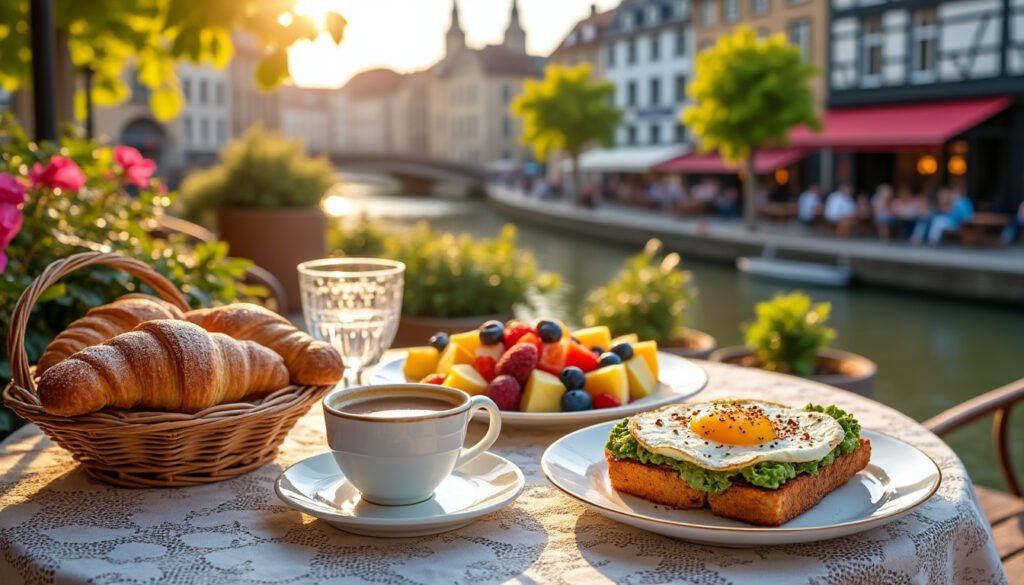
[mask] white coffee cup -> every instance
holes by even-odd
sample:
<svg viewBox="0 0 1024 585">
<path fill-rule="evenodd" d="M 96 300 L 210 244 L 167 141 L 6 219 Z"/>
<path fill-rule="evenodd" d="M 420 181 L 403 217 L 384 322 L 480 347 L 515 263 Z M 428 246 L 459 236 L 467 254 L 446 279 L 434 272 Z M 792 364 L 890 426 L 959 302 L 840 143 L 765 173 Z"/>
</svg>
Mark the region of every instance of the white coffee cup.
<svg viewBox="0 0 1024 585">
<path fill-rule="evenodd" d="M 456 468 L 470 461 L 491 447 L 501 432 L 500 410 L 487 396 L 471 396 L 459 389 L 427 384 L 390 384 L 364 386 L 332 391 L 323 400 L 327 440 L 339 468 L 366 501 L 383 505 L 406 505 L 428 500 L 446 477 Z M 489 415 L 489 428 L 484 437 L 472 447 L 463 448 L 469 421 L 477 409 L 485 409 Z"/>
</svg>

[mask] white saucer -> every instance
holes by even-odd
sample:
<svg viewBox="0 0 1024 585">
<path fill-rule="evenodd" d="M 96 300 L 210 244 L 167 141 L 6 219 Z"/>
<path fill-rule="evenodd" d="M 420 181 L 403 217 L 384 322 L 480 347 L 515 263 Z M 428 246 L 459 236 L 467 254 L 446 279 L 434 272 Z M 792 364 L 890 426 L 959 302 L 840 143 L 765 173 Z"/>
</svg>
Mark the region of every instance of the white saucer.
<svg viewBox="0 0 1024 585">
<path fill-rule="evenodd" d="M 382 506 L 363 501 L 359 493 L 346 479 L 338 467 L 331 453 L 327 452 L 300 461 L 283 472 L 275 483 L 275 491 L 285 503 L 347 532 L 374 537 L 414 537 L 450 531 L 466 525 L 509 504 L 522 492 L 525 482 L 522 472 L 516 465 L 501 456 L 486 452 L 454 471 L 439 487 L 431 499 L 417 504 L 402 506 Z"/>
</svg>

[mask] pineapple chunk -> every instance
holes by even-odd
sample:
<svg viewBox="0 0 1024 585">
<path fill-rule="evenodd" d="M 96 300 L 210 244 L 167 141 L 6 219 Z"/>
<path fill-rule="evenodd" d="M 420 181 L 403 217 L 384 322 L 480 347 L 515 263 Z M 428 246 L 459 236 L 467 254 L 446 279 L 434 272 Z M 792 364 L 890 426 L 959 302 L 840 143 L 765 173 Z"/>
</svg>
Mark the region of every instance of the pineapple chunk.
<svg viewBox="0 0 1024 585">
<path fill-rule="evenodd" d="M 436 372 L 441 353 L 435 348 L 431 346 L 409 348 L 403 368 L 403 373 L 407 379 L 418 381 L 422 379 L 428 375 Z"/>
<path fill-rule="evenodd" d="M 471 395 L 482 394 L 486 392 L 487 386 L 487 382 L 471 365 L 465 364 L 457 364 L 452 366 L 451 370 L 442 385 L 462 390 Z"/>
<path fill-rule="evenodd" d="M 454 343 L 450 343 L 441 354 L 437 366 L 436 373 L 447 375 L 455 364 L 472 364 L 475 359 L 473 353 Z"/>
<path fill-rule="evenodd" d="M 458 345 L 472 354 L 481 346 L 479 335 L 479 330 L 473 330 L 450 335 L 450 344 Z"/>
<path fill-rule="evenodd" d="M 615 338 L 610 341 L 610 348 L 621 343 L 635 344 L 639 342 L 638 336 L 634 332 L 629 334 L 623 335 Z"/>
<path fill-rule="evenodd" d="M 611 347 L 611 334 L 608 326 L 598 326 L 574 331 L 573 336 L 579 339 L 581 345 L 587 348 L 600 347 L 608 351 Z"/>
<path fill-rule="evenodd" d="M 635 400 L 646 397 L 652 393 L 658 385 L 658 381 L 652 373 L 645 359 L 639 356 L 635 356 L 625 363 L 629 388 L 629 393 L 631 400 Z"/>
<path fill-rule="evenodd" d="M 634 357 L 638 356 L 643 358 L 646 362 L 656 381 L 659 380 L 659 365 L 657 355 L 658 347 L 656 341 L 651 340 L 632 344 L 634 353 Z"/>
<path fill-rule="evenodd" d="M 627 404 L 630 399 L 630 388 L 625 364 L 616 364 L 603 367 L 586 374 L 585 390 L 593 398 L 606 393 L 611 395 L 619 400 L 621 404 Z"/>
<path fill-rule="evenodd" d="M 531 373 L 521 400 L 521 410 L 525 412 L 558 412 L 562 410 L 561 399 L 566 389 L 558 377 L 538 369 L 534 369 Z"/>
</svg>

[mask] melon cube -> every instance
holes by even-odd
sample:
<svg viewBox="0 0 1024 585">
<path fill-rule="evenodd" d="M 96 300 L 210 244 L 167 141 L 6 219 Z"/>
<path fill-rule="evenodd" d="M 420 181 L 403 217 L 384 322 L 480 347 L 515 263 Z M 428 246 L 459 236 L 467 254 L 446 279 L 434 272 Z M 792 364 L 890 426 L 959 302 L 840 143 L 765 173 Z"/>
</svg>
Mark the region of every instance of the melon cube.
<svg viewBox="0 0 1024 585">
<path fill-rule="evenodd" d="M 530 375 L 524 392 L 521 399 L 520 409 L 525 412 L 558 412 L 562 411 L 561 400 L 566 388 L 557 377 L 536 368 Z"/>
<path fill-rule="evenodd" d="M 450 344 L 458 345 L 472 354 L 481 346 L 479 335 L 479 330 L 474 329 L 469 331 L 450 335 L 449 340 Z"/>
<path fill-rule="evenodd" d="M 403 373 L 407 379 L 418 381 L 422 379 L 428 375 L 436 372 L 441 353 L 435 348 L 431 346 L 424 346 L 422 347 L 413 347 L 408 350 L 403 368 Z"/>
<path fill-rule="evenodd" d="M 649 368 L 655 379 L 659 380 L 659 365 L 657 356 L 658 348 L 656 341 L 651 340 L 631 344 L 634 351 L 634 357 L 640 356 L 646 361 Z"/>
<path fill-rule="evenodd" d="M 588 328 L 577 330 L 572 335 L 580 340 L 580 344 L 587 348 L 600 347 L 608 351 L 611 347 L 611 334 L 608 326 L 596 326 Z"/>
<path fill-rule="evenodd" d="M 473 353 L 454 343 L 450 343 L 440 355 L 437 366 L 436 373 L 447 375 L 455 364 L 472 364 L 475 359 Z"/>
<path fill-rule="evenodd" d="M 482 394 L 486 392 L 487 386 L 487 382 L 471 365 L 465 364 L 457 364 L 452 366 L 451 370 L 442 385 L 462 390 L 471 395 Z"/>
<path fill-rule="evenodd" d="M 624 364 L 616 364 L 603 367 L 586 374 L 585 391 L 593 398 L 606 393 L 616 398 L 624 405 L 630 401 L 630 390 L 627 372 Z"/>
<path fill-rule="evenodd" d="M 639 342 L 638 336 L 634 333 L 629 333 L 631 334 L 622 335 L 611 340 L 610 342 L 610 346 L 614 346 L 623 343 L 634 344 Z"/>
<path fill-rule="evenodd" d="M 651 371 L 646 361 L 643 357 L 635 356 L 625 363 L 629 387 L 629 393 L 631 400 L 635 400 L 646 397 L 652 393 L 658 385 L 658 381 Z"/>
</svg>

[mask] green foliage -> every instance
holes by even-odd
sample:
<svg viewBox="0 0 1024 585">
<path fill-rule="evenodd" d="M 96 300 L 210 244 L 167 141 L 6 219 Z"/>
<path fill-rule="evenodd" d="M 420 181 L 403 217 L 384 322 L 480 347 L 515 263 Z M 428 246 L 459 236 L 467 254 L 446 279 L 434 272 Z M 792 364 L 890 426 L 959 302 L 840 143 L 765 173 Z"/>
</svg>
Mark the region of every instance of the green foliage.
<svg viewBox="0 0 1024 585">
<path fill-rule="evenodd" d="M 828 346 L 835 339 L 835 330 L 825 325 L 830 311 L 830 304 L 825 302 L 812 305 L 810 297 L 800 291 L 786 295 L 776 295 L 772 300 L 759 303 L 755 307 L 757 322 L 745 326 L 746 344 L 755 350 L 760 367 L 769 370 L 806 376 L 815 373 L 815 359 L 819 350 Z"/>
<path fill-rule="evenodd" d="M 323 157 L 308 157 L 302 140 L 285 138 L 277 133 L 268 133 L 257 125 L 247 130 L 243 137 L 228 144 L 220 153 L 220 161 L 217 165 L 188 175 L 182 186 L 182 195 L 186 216 L 192 219 L 206 219 L 210 212 L 222 208 L 310 208 L 318 206 L 324 194 L 337 181 L 331 162 Z"/>
<path fill-rule="evenodd" d="M 652 339 L 664 345 L 679 339 L 686 322 L 685 314 L 687 306 L 697 297 L 697 290 L 693 282 L 691 273 L 680 268 L 680 258 L 678 254 L 661 255 L 661 241 L 652 238 L 647 244 L 643 253 L 628 258 L 620 272 L 606 285 L 591 292 L 588 296 L 584 307 L 583 322 L 586 326 L 606 325 L 615 336 L 635 332 L 642 339 Z"/>
<path fill-rule="evenodd" d="M 512 105 L 512 113 L 523 120 L 522 143 L 531 147 L 539 160 L 546 160 L 553 151 L 564 150 L 576 158 L 585 146 L 591 143 L 609 145 L 613 142 L 614 130 L 623 114 L 612 105 L 614 86 L 610 82 L 597 80 L 592 77 L 590 65 L 584 63 L 574 67 L 550 65 L 546 68 L 544 80 L 526 80 L 523 93 L 516 98 Z"/>
<path fill-rule="evenodd" d="M 95 74 L 92 96 L 96 105 L 112 105 L 129 98 L 130 90 L 121 72 L 130 64 L 135 64 L 140 84 L 151 88 L 150 104 L 158 119 L 166 120 L 179 114 L 183 103 L 175 65 L 182 60 L 223 68 L 233 56 L 232 31 L 249 34 L 259 46 L 261 57 L 257 67 L 257 79 L 264 88 L 274 88 L 289 76 L 287 49 L 297 41 L 315 39 L 321 32 L 313 15 L 295 13 L 293 0 L 70 0 L 54 0 L 55 27 L 66 34 L 71 59 L 76 68 L 90 68 Z M 0 86 L 10 91 L 30 83 L 29 0 L 7 0 L 0 3 Z M 325 16 L 325 28 L 336 42 L 340 42 L 346 22 L 339 14 L 329 10 Z"/>
<path fill-rule="evenodd" d="M 380 256 L 401 261 L 406 264 L 403 299 L 403 314 L 415 316 L 461 317 L 512 312 L 514 305 L 531 305 L 531 297 L 537 293 L 550 291 L 559 285 L 559 277 L 539 270 L 532 254 L 517 247 L 515 226 L 505 225 L 497 239 L 475 239 L 466 233 L 458 235 L 433 231 L 425 221 L 406 233 L 386 234 L 371 225 L 365 217 L 359 224 L 346 228 L 336 226 L 330 238 L 331 243 L 341 247 L 340 251 L 349 256 Z"/>
<path fill-rule="evenodd" d="M 338 224 L 330 226 L 328 233 L 328 247 L 337 254 L 352 257 L 378 257 L 384 255 L 388 245 L 389 235 L 370 220 L 369 216 L 364 213 L 353 223 L 349 227 Z"/>
<path fill-rule="evenodd" d="M 699 137 L 702 151 L 718 150 L 725 159 L 735 162 L 748 158 L 754 150 L 770 143 L 787 143 L 789 130 L 801 123 L 819 129 L 820 123 L 815 113 L 808 81 L 816 72 L 803 56 L 800 49 L 790 44 L 782 33 L 762 39 L 749 27 L 739 26 L 733 35 L 720 36 L 714 46 L 698 54 L 695 67 L 695 77 L 687 90 L 694 103 L 683 112 L 682 120 Z"/>
<path fill-rule="evenodd" d="M 193 246 L 182 236 L 159 238 L 150 234 L 156 218 L 175 197 L 156 179 L 134 197 L 125 192 L 113 169 L 113 149 L 79 138 L 65 138 L 60 149 L 49 143 L 37 144 L 29 141 L 22 130 L 8 118 L 0 125 L 0 140 L 5 146 L 0 158 L 0 171 L 23 177 L 35 162 L 45 163 L 56 152 L 74 159 L 87 176 L 86 187 L 76 193 L 59 192 L 43 188 L 30 190 L 22 209 L 25 224 L 5 252 L 11 260 L 0 278 L 0 327 L 6 333 L 10 324 L 10 312 L 26 287 L 52 262 L 86 250 L 115 251 L 145 261 L 177 285 L 194 307 L 265 295 L 259 288 L 245 286 L 242 280 L 251 261 L 227 258 L 227 245 L 221 242 Z M 54 335 L 93 306 L 105 303 L 131 291 L 151 292 L 146 286 L 124 273 L 103 267 L 79 270 L 46 291 L 33 310 L 25 338 L 30 361 L 35 362 Z M 5 342 L 0 348 L 0 381 L 5 385 L 11 373 Z M 14 416 L 0 408 L 0 438 L 12 429 Z"/>
</svg>

